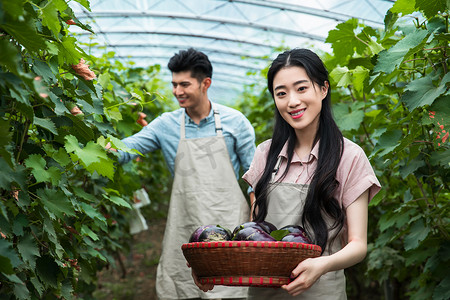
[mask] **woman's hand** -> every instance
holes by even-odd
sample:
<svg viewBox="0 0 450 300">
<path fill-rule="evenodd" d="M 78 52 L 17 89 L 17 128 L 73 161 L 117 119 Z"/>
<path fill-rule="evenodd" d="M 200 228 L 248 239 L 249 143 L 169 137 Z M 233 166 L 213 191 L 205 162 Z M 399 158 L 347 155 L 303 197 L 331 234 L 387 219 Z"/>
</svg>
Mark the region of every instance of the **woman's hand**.
<svg viewBox="0 0 450 300">
<path fill-rule="evenodd" d="M 215 284 L 210 283 L 202 284 L 197 276 L 191 268 L 191 274 L 193 278 L 194 282 L 199 288 L 201 290 L 204 292 L 206 292 L 213 289 L 214 285 Z M 187 262 L 187 265 L 190 269 L 190 266 Z"/>
<path fill-rule="evenodd" d="M 312 286 L 321 276 L 327 272 L 326 267 L 326 257 L 319 257 L 315 258 L 310 258 L 303 261 L 293 270 L 291 274 L 291 278 L 295 278 L 292 282 L 287 285 L 282 285 L 284 286 L 280 287 L 287 291 L 290 295 L 295 296 L 300 294 Z"/>
<path fill-rule="evenodd" d="M 287 285 L 281 286 L 290 294 L 295 296 L 300 294 L 309 288 L 324 274 L 331 271 L 336 271 L 350 267 L 358 263 L 364 259 L 367 251 L 367 233 L 368 211 L 368 189 L 351 204 L 346 208 L 347 226 L 347 236 L 348 242 L 346 246 L 334 254 L 327 256 L 322 256 L 315 258 L 310 258 L 303 261 L 292 271 L 291 277 L 295 279 Z"/>
</svg>

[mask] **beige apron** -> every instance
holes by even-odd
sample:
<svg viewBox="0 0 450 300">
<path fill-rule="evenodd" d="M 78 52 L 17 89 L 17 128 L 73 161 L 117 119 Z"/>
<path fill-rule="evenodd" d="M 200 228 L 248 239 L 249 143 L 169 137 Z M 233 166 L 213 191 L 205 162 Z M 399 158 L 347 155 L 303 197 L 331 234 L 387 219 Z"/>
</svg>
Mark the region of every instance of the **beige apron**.
<svg viewBox="0 0 450 300">
<path fill-rule="evenodd" d="M 268 213 L 265 220 L 272 223 L 278 228 L 288 225 L 301 225 L 301 216 L 306 198 L 308 189 L 308 184 L 280 183 L 270 183 L 271 190 L 268 197 Z M 274 300 L 279 300 L 284 299 L 289 300 L 293 299 L 312 300 L 343 300 L 347 299 L 345 278 L 343 269 L 327 273 L 321 276 L 317 282 L 309 289 L 298 296 L 294 297 L 290 295 L 283 289 L 250 287 L 248 299 L 263 300 L 267 299 Z M 340 250 L 341 246 L 340 240 L 342 235 L 342 230 L 330 249 L 329 243 L 326 248 L 331 250 L 331 254 L 327 249 L 323 255 L 329 255 Z M 278 161 L 272 177 L 272 182 L 281 162 L 281 156 Z M 337 233 L 330 231 L 329 236 Z"/>
<path fill-rule="evenodd" d="M 181 248 L 181 244 L 188 243 L 191 233 L 201 225 L 218 224 L 231 230 L 236 226 L 248 220 L 249 216 L 249 207 L 237 181 L 231 162 L 223 135 L 218 111 L 214 110 L 216 136 L 204 138 L 185 139 L 185 114 L 182 115 L 180 131 L 180 140 L 175 161 L 175 172 L 166 228 L 164 235 L 162 252 L 157 271 L 157 277 L 156 288 L 159 299 L 176 299 L 199 298 L 207 299 L 224 298 L 242 298 L 247 296 L 247 288 L 220 286 L 215 286 L 213 290 L 206 293 L 202 292 L 194 283 L 191 273 L 191 269 L 187 267 Z"/>
</svg>

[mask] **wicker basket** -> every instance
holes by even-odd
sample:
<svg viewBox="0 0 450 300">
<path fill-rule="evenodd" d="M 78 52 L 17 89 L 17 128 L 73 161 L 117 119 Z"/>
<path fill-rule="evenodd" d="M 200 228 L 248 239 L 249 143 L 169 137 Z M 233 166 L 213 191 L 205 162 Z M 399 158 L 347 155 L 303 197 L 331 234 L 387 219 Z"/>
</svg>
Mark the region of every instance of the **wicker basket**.
<svg viewBox="0 0 450 300">
<path fill-rule="evenodd" d="M 321 247 L 316 245 L 299 243 L 287 242 L 245 241 L 225 241 L 221 242 L 202 242 L 183 244 L 182 249 L 184 256 L 202 283 L 213 283 L 217 285 L 278 287 L 290 282 L 290 273 L 299 263 L 305 259 L 320 256 L 321 252 Z"/>
</svg>

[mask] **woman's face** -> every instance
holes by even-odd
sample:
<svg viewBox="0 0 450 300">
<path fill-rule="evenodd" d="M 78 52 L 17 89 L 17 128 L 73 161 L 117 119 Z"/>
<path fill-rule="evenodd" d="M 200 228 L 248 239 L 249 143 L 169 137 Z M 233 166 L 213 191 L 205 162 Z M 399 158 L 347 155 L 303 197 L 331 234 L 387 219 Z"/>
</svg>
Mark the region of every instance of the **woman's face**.
<svg viewBox="0 0 450 300">
<path fill-rule="evenodd" d="M 275 103 L 277 108 L 284 120 L 294 128 L 296 132 L 309 132 L 314 135 L 318 129 L 319 117 L 322 106 L 322 101 L 327 94 L 328 88 L 328 82 L 325 82 L 325 86 L 320 87 L 316 84 L 308 77 L 304 68 L 296 66 L 290 66 L 280 69 L 274 77 L 273 84 L 273 91 Z"/>
</svg>

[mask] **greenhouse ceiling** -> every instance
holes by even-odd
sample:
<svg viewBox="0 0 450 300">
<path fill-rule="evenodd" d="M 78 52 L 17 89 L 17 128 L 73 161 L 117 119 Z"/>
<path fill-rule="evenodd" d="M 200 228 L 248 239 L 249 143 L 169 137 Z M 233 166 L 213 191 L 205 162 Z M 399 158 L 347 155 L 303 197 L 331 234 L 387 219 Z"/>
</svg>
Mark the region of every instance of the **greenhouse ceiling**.
<svg viewBox="0 0 450 300">
<path fill-rule="evenodd" d="M 254 0 L 90 0 L 90 11 L 72 0 L 71 6 L 79 20 L 92 28 L 96 35 L 74 26 L 71 27 L 72 32 L 77 34 L 81 43 L 97 43 L 102 48 L 90 48 L 90 53 L 97 56 L 109 51 L 115 52 L 115 58 L 124 62 L 131 61 L 137 66 L 144 67 L 157 64 L 161 64 L 162 76 L 170 88 L 170 73 L 167 69 L 167 63 L 171 56 L 180 50 L 192 47 L 204 52 L 209 56 L 214 68 L 213 83 L 209 93 L 212 100 L 223 103 L 232 102 L 246 84 L 255 83 L 253 78 L 247 74 L 265 68 L 273 58 L 275 49 L 282 47 L 304 47 L 331 52 L 330 46 L 324 42 L 329 32 L 338 24 L 352 18 L 356 18 L 368 25 L 382 28 L 385 13 L 394 3 L 390 0 Z"/>
</svg>

